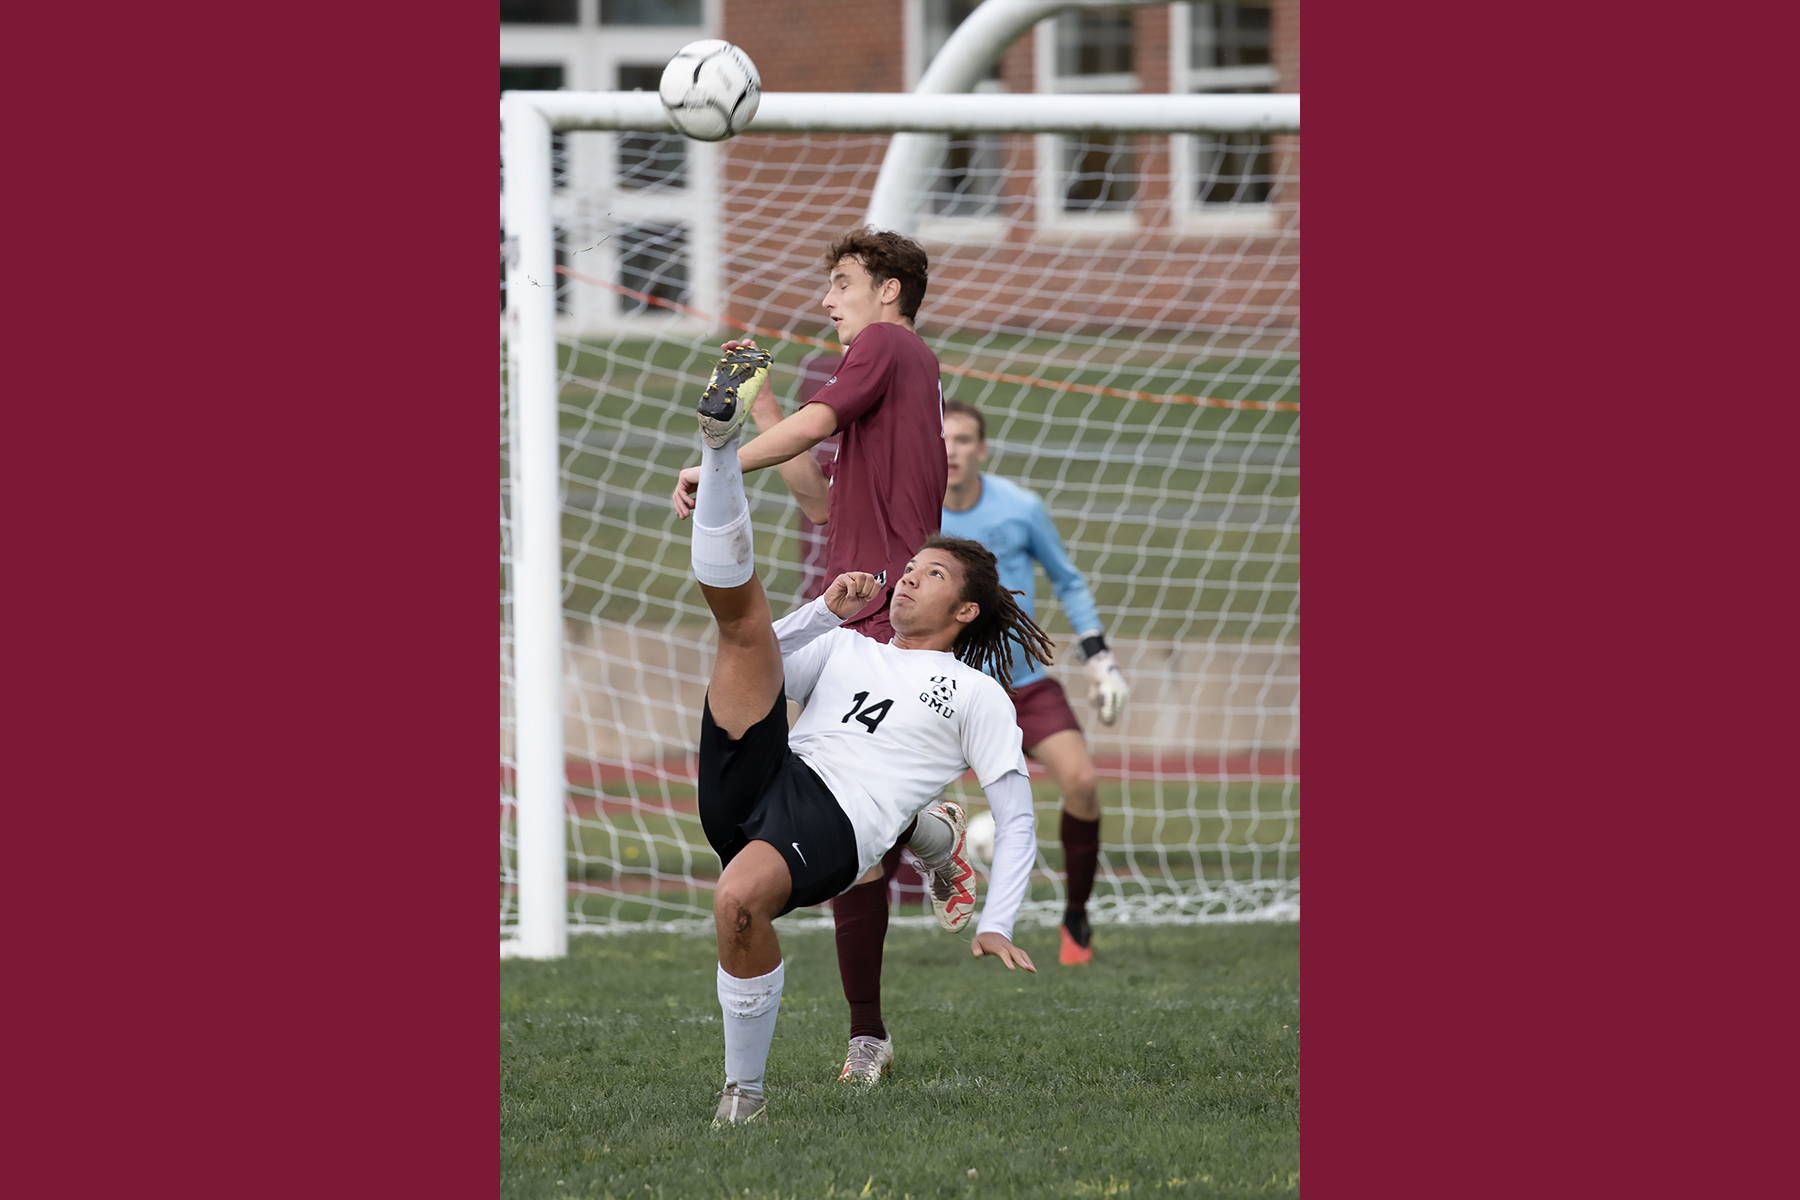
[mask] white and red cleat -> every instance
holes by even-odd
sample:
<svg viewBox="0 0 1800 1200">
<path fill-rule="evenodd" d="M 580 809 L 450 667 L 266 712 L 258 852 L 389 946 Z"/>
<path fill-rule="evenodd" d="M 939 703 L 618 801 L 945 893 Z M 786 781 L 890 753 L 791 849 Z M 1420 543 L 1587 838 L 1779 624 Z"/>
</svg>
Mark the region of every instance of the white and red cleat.
<svg viewBox="0 0 1800 1200">
<path fill-rule="evenodd" d="M 966 927 L 973 917 L 976 905 L 977 880 L 966 849 L 967 817 L 960 805 L 948 800 L 935 803 L 925 814 L 941 820 L 950 827 L 953 838 L 948 861 L 940 868 L 927 867 L 924 877 L 934 912 L 942 928 L 955 933 Z"/>
<path fill-rule="evenodd" d="M 838 1081 L 871 1085 L 890 1072 L 894 1057 L 892 1038 L 879 1039 L 864 1035 L 850 1038 L 846 1059 Z"/>
</svg>

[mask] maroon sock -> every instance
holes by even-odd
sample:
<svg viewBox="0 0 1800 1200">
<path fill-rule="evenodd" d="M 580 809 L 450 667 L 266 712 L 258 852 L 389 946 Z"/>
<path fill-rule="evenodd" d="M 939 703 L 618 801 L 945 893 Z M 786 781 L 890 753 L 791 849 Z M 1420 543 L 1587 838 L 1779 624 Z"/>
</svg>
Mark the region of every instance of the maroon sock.
<svg viewBox="0 0 1800 1200">
<path fill-rule="evenodd" d="M 838 961 L 843 989 L 851 1014 L 850 1036 L 888 1037 L 881 1015 L 880 981 L 884 941 L 889 921 L 888 884 L 900 859 L 898 845 L 884 856 L 882 879 L 853 887 L 832 901 Z"/>
<path fill-rule="evenodd" d="M 1084 915 L 1086 903 L 1091 893 L 1097 866 L 1099 842 L 1099 820 L 1086 821 L 1074 817 L 1065 810 L 1061 815 L 1060 835 L 1065 854 L 1065 869 L 1067 877 L 1067 913 Z"/>
</svg>

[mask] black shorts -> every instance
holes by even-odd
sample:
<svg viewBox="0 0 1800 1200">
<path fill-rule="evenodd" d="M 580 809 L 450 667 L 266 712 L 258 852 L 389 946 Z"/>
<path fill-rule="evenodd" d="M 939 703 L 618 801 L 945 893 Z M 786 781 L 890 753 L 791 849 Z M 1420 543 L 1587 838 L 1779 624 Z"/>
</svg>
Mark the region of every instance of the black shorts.
<svg viewBox="0 0 1800 1200">
<path fill-rule="evenodd" d="M 715 724 L 709 702 L 704 706 L 698 756 L 698 808 L 706 838 L 726 865 L 751 841 L 765 841 L 782 853 L 792 877 L 792 891 L 783 912 L 824 902 L 848 888 L 856 879 L 858 858 L 855 832 L 848 817 L 816 774 L 789 747 L 785 693 L 778 694 L 771 712 L 734 741 Z"/>
</svg>

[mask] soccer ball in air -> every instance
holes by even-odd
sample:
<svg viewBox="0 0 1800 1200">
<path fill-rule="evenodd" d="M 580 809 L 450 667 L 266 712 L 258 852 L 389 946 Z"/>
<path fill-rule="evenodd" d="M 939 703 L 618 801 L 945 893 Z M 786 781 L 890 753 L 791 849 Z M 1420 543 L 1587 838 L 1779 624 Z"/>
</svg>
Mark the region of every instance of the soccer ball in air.
<svg viewBox="0 0 1800 1200">
<path fill-rule="evenodd" d="M 991 867 L 994 847 L 995 831 L 995 823 L 991 812 L 984 811 L 972 818 L 968 824 L 965 836 L 965 846 L 984 867 Z"/>
<path fill-rule="evenodd" d="M 660 99 L 676 128 L 690 138 L 706 141 L 720 141 L 740 133 L 758 110 L 761 92 L 760 76 L 749 56 L 736 46 L 723 40 L 709 39 L 691 43 L 680 50 L 665 67 L 659 86 Z"/>
</svg>

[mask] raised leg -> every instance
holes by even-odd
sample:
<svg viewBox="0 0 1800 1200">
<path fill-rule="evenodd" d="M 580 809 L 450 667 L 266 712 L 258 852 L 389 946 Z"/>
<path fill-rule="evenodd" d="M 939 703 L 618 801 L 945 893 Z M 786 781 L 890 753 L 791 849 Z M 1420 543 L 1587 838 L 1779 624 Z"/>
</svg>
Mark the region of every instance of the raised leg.
<svg viewBox="0 0 1800 1200">
<path fill-rule="evenodd" d="M 714 721 L 728 737 L 735 739 L 769 713 L 784 683 L 778 640 L 774 632 L 772 612 L 759 580 L 753 576 L 745 585 L 723 588 L 701 584 L 701 591 L 718 624 L 719 638 L 716 661 L 706 695 Z"/>
<path fill-rule="evenodd" d="M 734 740 L 769 712 L 782 686 L 782 669 L 771 609 L 754 570 L 753 540 L 735 436 L 722 447 L 704 446 L 692 525 L 692 565 L 703 595 L 720 629 L 718 655 L 707 696 L 714 722 Z"/>
</svg>

